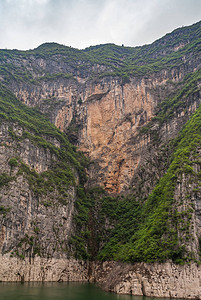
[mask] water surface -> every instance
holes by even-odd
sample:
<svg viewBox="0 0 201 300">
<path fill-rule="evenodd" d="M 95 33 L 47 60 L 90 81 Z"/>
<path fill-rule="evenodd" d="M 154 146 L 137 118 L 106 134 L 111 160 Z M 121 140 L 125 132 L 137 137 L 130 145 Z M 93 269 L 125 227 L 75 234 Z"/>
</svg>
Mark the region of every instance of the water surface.
<svg viewBox="0 0 201 300">
<path fill-rule="evenodd" d="M 47 300 L 51 299 L 60 300 L 150 300 L 155 298 L 126 295 L 118 295 L 113 293 L 109 293 L 105 292 L 95 285 L 87 283 L 26 283 L 22 284 L 18 283 L 0 283 L 0 300 Z"/>
</svg>

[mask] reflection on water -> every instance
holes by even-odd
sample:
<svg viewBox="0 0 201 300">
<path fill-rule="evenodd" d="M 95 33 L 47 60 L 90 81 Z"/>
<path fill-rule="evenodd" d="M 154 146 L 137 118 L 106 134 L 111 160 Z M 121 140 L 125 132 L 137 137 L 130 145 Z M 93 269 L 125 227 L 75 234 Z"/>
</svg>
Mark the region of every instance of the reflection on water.
<svg viewBox="0 0 201 300">
<path fill-rule="evenodd" d="M 26 283 L 22 284 L 18 283 L 0 283 L 0 300 L 47 300 L 51 299 L 60 300 L 153 300 L 154 298 L 143 297 L 139 296 L 123 295 L 119 295 L 112 293 L 107 293 L 103 291 L 99 288 L 93 284 L 85 283 Z"/>
<path fill-rule="evenodd" d="M 131 300 L 133 297 L 126 295 L 118 295 L 111 293 L 106 293 L 96 286 L 92 284 L 84 283 L 26 283 L 22 284 L 18 283 L 0 283 L 0 300 L 33 300 L 31 299 L 38 300 L 47 300 L 51 299 L 62 300 L 68 299 L 69 300 Z M 137 300 L 143 300 L 140 296 Z"/>
</svg>

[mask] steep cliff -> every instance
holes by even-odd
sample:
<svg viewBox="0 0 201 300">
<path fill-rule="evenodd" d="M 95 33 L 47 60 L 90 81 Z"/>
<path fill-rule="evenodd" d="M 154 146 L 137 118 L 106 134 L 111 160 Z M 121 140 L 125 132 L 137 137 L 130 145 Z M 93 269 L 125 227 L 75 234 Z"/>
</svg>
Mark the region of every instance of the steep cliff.
<svg viewBox="0 0 201 300">
<path fill-rule="evenodd" d="M 18 276 L 18 261 L 30 261 L 30 265 L 23 269 L 26 280 L 60 280 L 86 280 L 93 277 L 99 282 L 105 267 L 80 260 L 114 260 L 130 262 L 164 262 L 170 260 L 178 264 L 200 261 L 201 216 L 200 209 L 200 166 L 201 114 L 200 110 L 201 62 L 201 23 L 178 29 L 150 45 L 134 48 L 107 44 L 80 50 L 52 43 L 48 43 L 30 51 L 0 50 L 0 66 L 1 170 L 0 186 L 1 190 L 0 211 L 1 233 L 0 237 L 1 259 L 5 271 L 10 257 L 15 265 L 15 280 Z M 165 278 L 180 271 L 177 266 L 167 267 Z M 176 297 L 190 297 L 189 295 L 175 292 L 169 295 Z M 44 269 L 53 270 L 55 276 L 41 272 L 41 265 Z M 140 276 L 139 267 L 130 281 Z M 128 292 L 127 287 L 119 288 L 108 289 Z M 62 264 L 64 259 L 70 259 L 64 268 Z M 145 265 L 142 269 L 146 272 L 150 268 Z M 13 276 L 9 274 L 3 279 L 8 280 Z M 198 267 L 195 277 L 199 277 L 200 272 Z M 149 289 L 143 295 L 151 295 Z M 142 284 L 137 289 L 144 289 Z M 74 275 L 69 276 L 70 269 Z M 115 285 L 123 285 L 115 281 Z M 81 152 L 90 160 L 85 159 Z M 32 272 L 34 262 L 36 267 Z M 168 292 L 160 295 L 167 296 Z"/>
<path fill-rule="evenodd" d="M 0 129 L 0 146 L 1 168 L 0 183 L 1 187 L 0 214 L 1 233 L 0 238 L 0 250 L 3 255 L 9 253 L 11 257 L 18 257 L 22 259 L 26 257 L 33 258 L 37 255 L 38 256 L 49 258 L 56 257 L 69 257 L 70 250 L 69 241 L 71 235 L 74 230 L 72 218 L 75 208 L 75 203 L 77 196 L 77 188 L 78 184 L 83 182 L 84 167 L 80 163 L 82 156 L 79 155 L 65 137 L 38 112 L 27 108 L 22 104 L 9 92 L 5 88 L 1 87 L 0 98 L 1 118 Z"/>
</svg>

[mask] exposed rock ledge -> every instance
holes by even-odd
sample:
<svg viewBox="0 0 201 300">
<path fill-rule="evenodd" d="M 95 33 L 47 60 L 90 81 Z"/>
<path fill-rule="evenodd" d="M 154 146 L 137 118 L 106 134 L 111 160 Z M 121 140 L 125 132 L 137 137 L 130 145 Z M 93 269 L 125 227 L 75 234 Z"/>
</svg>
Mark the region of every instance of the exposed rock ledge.
<svg viewBox="0 0 201 300">
<path fill-rule="evenodd" d="M 189 298 L 197 299 L 201 299 L 201 268 L 194 264 L 182 266 L 173 264 L 174 263 L 169 262 L 161 264 L 157 263 L 152 264 L 138 263 L 132 265 L 116 262 L 106 262 L 102 263 L 95 263 L 94 267 L 92 267 L 94 273 L 92 275 L 93 279 L 97 280 L 102 287 L 107 291 L 111 291 L 116 293 L 125 294 L 141 295 L 153 297 Z"/>
<path fill-rule="evenodd" d="M 51 259 L 36 257 L 30 260 L 29 258 L 22 259 L 18 258 L 11 257 L 4 255 L 0 257 L 0 281 L 9 281 L 7 282 L 16 281 L 45 281 L 49 282 L 62 281 L 88 281 L 88 266 L 87 262 L 75 260 L 76 259 L 61 259 L 51 258 Z"/>
<path fill-rule="evenodd" d="M 103 262 L 105 263 L 95 262 L 89 263 L 72 259 L 55 259 L 57 258 L 47 259 L 38 257 L 30 260 L 27 258 L 23 260 L 16 258 L 11 258 L 5 255 L 0 257 L 0 281 L 85 281 L 98 282 L 104 290 L 122 294 L 143 295 L 154 297 L 188 298 L 201 299 L 201 267 L 194 264 L 182 266 L 169 262 L 162 264 L 157 263 L 153 264 L 148 264 L 140 263 L 131 265 L 117 262 Z"/>
</svg>

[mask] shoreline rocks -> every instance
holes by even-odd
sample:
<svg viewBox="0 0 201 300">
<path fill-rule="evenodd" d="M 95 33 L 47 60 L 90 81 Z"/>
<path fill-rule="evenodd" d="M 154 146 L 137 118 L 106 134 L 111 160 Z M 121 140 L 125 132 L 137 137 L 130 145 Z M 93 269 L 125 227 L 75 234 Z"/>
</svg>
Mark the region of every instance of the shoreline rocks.
<svg viewBox="0 0 201 300">
<path fill-rule="evenodd" d="M 9 255 L 0 256 L 0 282 L 24 282 L 28 281 L 47 282 L 70 282 L 74 281 L 87 282 L 97 282 L 105 291 L 114 292 L 118 294 L 127 294 L 143 296 L 156 297 L 184 298 L 193 299 L 201 299 L 201 266 L 196 265 L 195 263 L 187 265 L 176 265 L 171 262 L 150 264 L 140 263 L 130 264 L 118 262 L 90 262 L 72 259 L 58 258 L 60 259 L 53 258 L 49 259 L 39 257 L 22 259 L 14 257 L 9 257 Z"/>
</svg>

